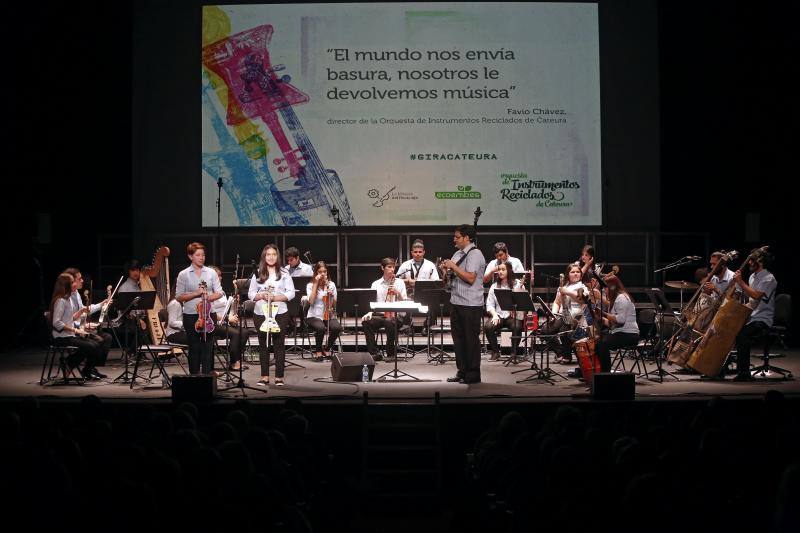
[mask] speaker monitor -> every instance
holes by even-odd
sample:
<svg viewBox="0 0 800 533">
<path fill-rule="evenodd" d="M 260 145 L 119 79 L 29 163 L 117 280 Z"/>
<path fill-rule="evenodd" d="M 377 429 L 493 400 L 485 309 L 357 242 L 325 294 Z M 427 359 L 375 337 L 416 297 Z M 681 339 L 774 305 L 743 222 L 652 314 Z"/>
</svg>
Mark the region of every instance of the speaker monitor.
<svg viewBox="0 0 800 533">
<path fill-rule="evenodd" d="M 594 376 L 592 392 L 592 399 L 601 400 L 633 401 L 635 394 L 635 374 L 628 372 L 601 372 Z"/>
<path fill-rule="evenodd" d="M 177 375 L 172 378 L 172 399 L 176 402 L 188 401 L 193 402 L 208 402 L 215 399 L 217 392 L 217 386 L 216 377 L 209 375 Z"/>
<path fill-rule="evenodd" d="M 367 364 L 369 375 L 369 379 L 372 380 L 375 362 L 370 354 L 360 353 L 340 353 L 334 355 L 331 365 L 331 374 L 334 381 L 356 382 L 362 380 L 362 375 L 363 365 Z"/>
</svg>

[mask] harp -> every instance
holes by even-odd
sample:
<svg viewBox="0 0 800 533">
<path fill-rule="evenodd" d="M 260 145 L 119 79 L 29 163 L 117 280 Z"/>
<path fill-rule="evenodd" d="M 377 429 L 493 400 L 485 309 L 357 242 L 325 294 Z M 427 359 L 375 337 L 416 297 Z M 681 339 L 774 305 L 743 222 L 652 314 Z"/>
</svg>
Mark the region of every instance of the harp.
<svg viewBox="0 0 800 533">
<path fill-rule="evenodd" d="M 170 298 L 170 286 L 168 258 L 170 254 L 169 247 L 161 246 L 156 251 L 152 260 L 152 264 L 143 268 L 140 280 L 140 286 L 143 291 L 157 291 L 153 309 L 147 311 L 147 328 L 153 343 L 161 343 L 165 337 L 165 333 L 158 315 L 160 310 L 166 308 Z"/>
</svg>

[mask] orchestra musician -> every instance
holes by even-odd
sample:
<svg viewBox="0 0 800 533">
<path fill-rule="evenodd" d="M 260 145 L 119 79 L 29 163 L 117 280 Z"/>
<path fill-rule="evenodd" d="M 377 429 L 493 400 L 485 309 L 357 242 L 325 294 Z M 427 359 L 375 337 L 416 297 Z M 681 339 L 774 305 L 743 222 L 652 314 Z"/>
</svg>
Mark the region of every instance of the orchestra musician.
<svg viewBox="0 0 800 533">
<path fill-rule="evenodd" d="M 175 287 L 173 287 L 170 301 L 167 305 L 167 310 L 168 318 L 165 330 L 165 335 L 168 342 L 172 344 L 184 345 L 188 345 L 188 338 L 184 330 L 183 319 L 183 305 L 175 299 Z"/>
<path fill-rule="evenodd" d="M 748 260 L 747 265 L 751 273 L 748 282 L 743 281 L 741 270 L 737 270 L 732 277 L 732 282 L 736 284 L 747 300 L 747 305 L 754 310 L 748 320 L 736 338 L 737 361 L 737 374 L 733 379 L 737 381 L 750 381 L 754 380 L 750 370 L 750 354 L 752 345 L 763 337 L 772 326 L 775 313 L 775 295 L 777 287 L 777 280 L 767 267 L 771 265 L 772 255 L 767 252 L 763 253 L 758 253 L 754 250 Z"/>
<path fill-rule="evenodd" d="M 599 358 L 602 372 L 611 372 L 610 350 L 625 347 L 637 346 L 640 337 L 640 333 L 636 318 L 636 311 L 635 306 L 621 279 L 615 275 L 610 274 L 604 277 L 607 296 L 610 306 L 608 312 L 603 312 L 603 324 L 609 328 L 602 336 L 596 347 L 596 353 Z"/>
<path fill-rule="evenodd" d="M 397 277 L 401 278 L 406 286 L 408 292 L 412 291 L 417 280 L 431 280 L 435 281 L 440 279 L 438 271 L 434 263 L 429 260 L 425 259 L 425 248 L 422 239 L 416 239 L 411 246 L 411 252 L 412 258 L 402 263 L 398 269 Z"/>
<path fill-rule="evenodd" d="M 183 325 L 187 337 L 189 366 L 190 374 L 213 374 L 213 333 L 207 334 L 197 331 L 196 326 L 200 319 L 205 320 L 209 318 L 199 314 L 204 293 L 209 304 L 222 297 L 219 279 L 215 271 L 205 265 L 205 246 L 198 242 L 193 242 L 186 246 L 186 251 L 190 264 L 187 268 L 181 271 L 177 276 L 175 293 L 177 301 L 183 305 Z M 216 321 L 215 314 L 211 313 L 211 320 Z"/>
<path fill-rule="evenodd" d="M 261 370 L 261 376 L 258 382 L 260 386 L 268 387 L 270 382 L 269 367 L 270 358 L 267 347 L 268 335 L 271 335 L 271 340 L 275 355 L 275 386 L 283 386 L 284 382 L 285 360 L 285 337 L 289 320 L 287 302 L 295 297 L 295 288 L 290 273 L 282 267 L 280 255 L 277 245 L 273 244 L 267 244 L 262 251 L 257 272 L 251 279 L 248 294 L 249 299 L 255 301 L 254 316 L 254 323 L 258 333 Z M 275 319 L 279 330 L 273 333 L 261 332 L 261 327 L 268 318 Z M 271 301 L 273 305 L 266 305 Z"/>
<path fill-rule="evenodd" d="M 228 340 L 229 365 L 229 369 L 236 371 L 240 370 L 243 352 L 248 336 L 248 330 L 245 328 L 239 328 L 239 319 L 235 305 L 235 294 L 228 298 L 224 289 L 220 289 L 222 296 L 212 304 L 212 308 L 218 319 L 218 322 L 214 330 L 214 335 L 219 339 Z M 210 267 L 215 271 L 221 284 L 222 276 L 222 272 L 220 268 L 215 266 Z"/>
<path fill-rule="evenodd" d="M 490 320 L 484 327 L 490 353 L 490 360 L 495 361 L 500 358 L 500 350 L 497 335 L 501 328 L 506 327 L 512 330 L 511 342 L 512 346 L 512 354 L 516 355 L 521 338 L 523 322 L 509 310 L 503 310 L 500 306 L 495 293 L 495 289 L 508 289 L 516 291 L 524 291 L 521 280 L 508 277 L 513 268 L 510 261 L 501 262 L 496 271 L 497 279 L 490 287 L 486 302 L 486 309 L 490 316 Z"/>
<path fill-rule="evenodd" d="M 388 359 L 396 357 L 396 338 L 398 326 L 397 318 L 393 312 L 379 313 L 368 312 L 361 319 L 366 338 L 368 351 L 377 362 L 383 359 L 378 352 L 376 340 L 376 334 L 381 328 L 386 330 L 386 351 Z M 372 283 L 371 288 L 377 292 L 376 302 L 386 302 L 406 300 L 407 296 L 405 285 L 402 280 L 395 277 L 396 262 L 394 258 L 387 257 L 381 260 L 381 268 L 383 275 Z"/>
<path fill-rule="evenodd" d="M 139 347 L 135 346 L 138 337 L 140 342 L 147 342 L 145 339 L 147 336 L 140 333 L 147 330 L 147 326 L 145 321 L 146 311 L 140 310 L 134 310 L 130 312 L 116 329 L 117 333 L 117 338 L 125 340 L 127 344 L 126 348 L 129 353 L 133 353 Z M 134 292 L 141 292 L 140 277 L 141 279 L 141 263 L 134 259 L 127 262 L 123 267 L 123 272 L 128 276 L 119 287 L 117 292 L 121 293 Z M 120 313 L 125 309 L 116 309 Z M 138 326 L 140 332 L 135 331 Z"/>
<path fill-rule="evenodd" d="M 327 266 L 324 261 L 319 261 L 313 265 L 314 278 L 306 285 L 306 293 L 309 306 L 306 317 L 306 322 L 309 328 L 314 331 L 315 343 L 315 361 L 322 361 L 330 352 L 341 332 L 342 328 L 335 315 L 335 305 L 337 298 L 337 290 L 334 282 L 329 280 Z M 329 333 L 327 342 L 323 348 L 323 340 L 327 329 Z"/>
<path fill-rule="evenodd" d="M 74 326 L 79 329 L 82 325 L 82 321 L 88 325 L 90 316 L 100 311 L 102 307 L 108 300 L 95 304 L 91 304 L 91 301 L 83 302 L 80 293 L 84 286 L 84 280 L 80 271 L 76 268 L 67 268 L 64 272 L 73 276 L 73 290 L 70 296 L 70 300 L 73 310 Z M 84 337 L 86 341 L 92 342 L 98 345 L 97 349 L 98 357 L 94 364 L 97 366 L 105 366 L 112 341 L 112 335 L 106 332 L 94 331 L 85 326 L 86 333 Z M 97 377 L 103 378 L 108 377 L 98 371 L 95 366 L 94 373 Z"/>
<path fill-rule="evenodd" d="M 512 266 L 512 271 L 515 273 L 521 273 L 525 271 L 523 264 L 518 258 L 510 256 L 508 250 L 507 245 L 503 242 L 496 242 L 493 247 L 493 253 L 495 260 L 489 262 L 486 267 L 483 277 L 483 284 L 493 282 L 494 274 L 502 263 L 509 262 Z"/>
<path fill-rule="evenodd" d="M 54 346 L 73 346 L 78 349 L 67 357 L 67 375 L 83 361 L 85 365 L 79 371 L 83 379 L 101 379 L 101 374 L 95 370 L 95 365 L 100 357 L 100 347 L 98 343 L 90 341 L 82 337 L 84 333 L 81 329 L 75 326 L 74 312 L 70 299 L 73 291 L 74 279 L 70 273 L 61 273 L 56 280 L 49 308 L 49 314 L 51 330 Z"/>
<path fill-rule="evenodd" d="M 718 299 L 724 294 L 734 276 L 734 272 L 727 268 L 727 264 L 725 264 L 720 272 L 712 277 L 710 281 L 704 284 L 703 291 L 705 294 L 713 299 Z M 715 270 L 720 260 L 724 255 L 725 251 L 715 251 L 709 258 L 711 272 Z"/>
<path fill-rule="evenodd" d="M 595 298 L 600 298 L 600 292 L 587 286 L 582 280 L 584 273 L 579 263 L 573 263 L 567 266 L 566 272 L 567 284 L 560 287 L 551 308 L 553 313 L 562 317 L 565 328 L 573 331 L 571 339 L 561 341 L 566 345 L 571 344 L 578 357 L 591 357 L 594 352 L 594 339 L 590 336 L 589 326 L 584 309 L 590 290 Z M 579 366 L 577 376 L 573 375 L 572 377 L 581 377 L 581 371 Z"/>
<path fill-rule="evenodd" d="M 475 236 L 475 226 L 463 224 L 455 228 L 453 242 L 457 250 L 451 258 L 442 262 L 442 267 L 451 271 L 454 276 L 451 293 L 451 325 L 457 369 L 457 373 L 446 381 L 468 384 L 481 383 L 480 359 L 481 351 L 480 334 L 484 303 L 483 278 L 481 274 L 486 270 L 486 260 L 474 242 Z"/>
<path fill-rule="evenodd" d="M 295 247 L 290 247 L 285 250 L 284 255 L 286 262 L 286 269 L 291 277 L 311 277 L 314 275 L 311 265 L 304 263 L 300 260 L 300 251 Z"/>
</svg>

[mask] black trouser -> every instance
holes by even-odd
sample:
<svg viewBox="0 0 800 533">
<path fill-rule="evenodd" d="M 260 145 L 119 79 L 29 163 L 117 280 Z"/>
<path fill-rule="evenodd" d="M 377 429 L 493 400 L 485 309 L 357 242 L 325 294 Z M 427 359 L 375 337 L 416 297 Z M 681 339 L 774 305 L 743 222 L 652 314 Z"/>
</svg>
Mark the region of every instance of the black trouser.
<svg viewBox="0 0 800 533">
<path fill-rule="evenodd" d="M 744 326 L 737 336 L 736 340 L 737 360 L 737 373 L 741 376 L 750 376 L 750 359 L 751 347 L 766 334 L 769 328 L 764 322 L 758 321 L 748 323 Z"/>
<path fill-rule="evenodd" d="M 213 354 L 214 332 L 206 334 L 204 341 L 203 334 L 195 331 L 195 324 L 198 319 L 198 314 L 184 314 L 183 317 L 184 330 L 187 337 L 189 370 L 192 375 L 201 373 L 206 374 L 210 374 L 213 370 Z"/>
<path fill-rule="evenodd" d="M 571 359 L 572 349 L 572 342 L 568 335 L 562 335 L 557 337 L 551 337 L 546 340 L 546 344 L 547 348 L 559 356 L 567 359 Z M 567 331 L 571 328 L 565 323 L 560 316 L 552 320 L 545 321 L 540 327 L 540 334 L 550 336 L 562 332 Z"/>
<path fill-rule="evenodd" d="M 628 347 L 633 347 L 637 346 L 640 338 L 639 334 L 635 333 L 629 333 L 620 332 L 616 333 L 605 333 L 596 345 L 595 352 L 600 361 L 602 372 L 610 372 L 611 368 L 610 350 Z"/>
<path fill-rule="evenodd" d="M 362 323 L 365 334 L 368 352 L 375 357 L 378 351 L 376 339 L 376 334 L 381 328 L 385 328 L 386 332 L 386 352 L 388 357 L 396 357 L 397 318 L 387 318 L 383 316 L 376 316 L 374 314 L 372 318 Z"/>
<path fill-rule="evenodd" d="M 275 364 L 276 368 L 275 373 L 276 378 L 283 378 L 285 367 L 285 338 L 290 318 L 287 312 L 276 315 L 275 320 L 280 328 L 280 332 L 271 333 L 271 342 L 274 349 L 275 357 Z M 261 376 L 269 376 L 269 363 L 270 359 L 267 347 L 267 334 L 259 329 L 266 319 L 263 315 L 253 314 L 255 328 L 258 330 L 258 336 L 261 370 Z"/>
<path fill-rule="evenodd" d="M 83 373 L 95 367 L 100 357 L 100 349 L 98 343 L 84 338 L 74 336 L 72 337 L 56 337 L 53 339 L 56 346 L 73 346 L 79 349 L 67 358 L 67 363 L 70 368 L 75 368 L 83 361 L 85 361 Z"/>
<path fill-rule="evenodd" d="M 470 306 L 452 305 L 450 319 L 457 369 L 457 376 L 470 381 L 480 381 L 481 377 L 480 363 L 481 345 L 480 341 L 481 321 L 483 310 L 483 306 Z"/>
<path fill-rule="evenodd" d="M 98 332 L 100 333 L 88 335 L 88 339 L 98 345 L 98 358 L 96 364 L 98 366 L 105 366 L 110 348 L 112 343 L 112 338 L 111 334 L 104 332 Z"/>
<path fill-rule="evenodd" d="M 511 345 L 512 343 L 512 355 L 516 355 L 520 343 L 523 321 L 514 319 L 512 314 L 505 318 L 501 318 L 497 325 L 493 325 L 491 321 L 487 322 L 484 328 L 490 351 L 501 351 L 498 342 L 498 333 L 503 327 L 510 329 L 512 332 Z"/>
<path fill-rule="evenodd" d="M 188 345 L 188 339 L 186 333 L 183 331 L 178 331 L 167 336 L 167 341 L 170 343 L 175 344 Z"/>
<path fill-rule="evenodd" d="M 248 335 L 248 329 L 244 327 L 240 328 L 237 326 L 232 326 L 225 324 L 218 324 L 215 329 L 214 334 L 217 338 L 228 340 L 228 349 L 230 361 L 230 366 L 241 360 L 244 346 Z"/>
<path fill-rule="evenodd" d="M 330 330 L 328 340 L 325 347 L 326 350 L 330 350 L 335 344 L 336 340 L 341 332 L 342 328 L 339 322 L 336 318 L 332 318 L 327 321 L 324 321 L 316 317 L 306 318 L 306 323 L 309 328 L 314 331 L 315 341 L 315 351 L 318 352 L 322 351 L 323 347 L 323 340 L 329 324 Z"/>
</svg>

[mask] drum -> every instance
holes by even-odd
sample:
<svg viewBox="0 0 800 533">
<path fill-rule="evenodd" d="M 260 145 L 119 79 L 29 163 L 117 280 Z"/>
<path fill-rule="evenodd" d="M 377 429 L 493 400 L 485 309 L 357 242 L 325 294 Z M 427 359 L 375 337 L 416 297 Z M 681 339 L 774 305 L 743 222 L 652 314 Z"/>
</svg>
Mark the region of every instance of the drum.
<svg viewBox="0 0 800 533">
<path fill-rule="evenodd" d="M 595 352 L 596 340 L 590 337 L 587 341 L 574 343 L 573 347 L 577 356 L 578 363 L 585 383 L 591 386 L 593 382 L 593 376 L 601 371 L 600 361 Z"/>
</svg>

